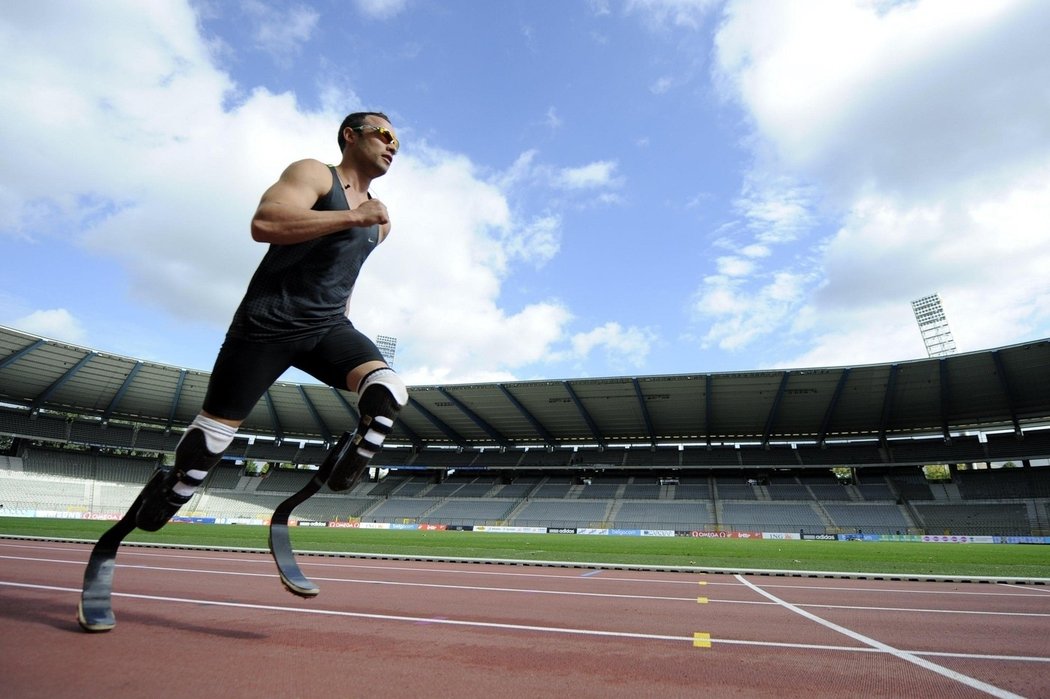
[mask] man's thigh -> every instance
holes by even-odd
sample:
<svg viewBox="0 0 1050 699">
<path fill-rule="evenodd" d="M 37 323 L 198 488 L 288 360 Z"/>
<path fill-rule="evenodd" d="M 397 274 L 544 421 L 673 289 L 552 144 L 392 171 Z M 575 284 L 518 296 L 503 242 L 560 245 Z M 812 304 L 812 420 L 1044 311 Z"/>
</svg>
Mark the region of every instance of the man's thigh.
<svg viewBox="0 0 1050 699">
<path fill-rule="evenodd" d="M 384 358 L 374 342 L 347 322 L 334 327 L 322 337 L 320 341 L 309 350 L 297 356 L 293 365 L 328 385 L 340 389 L 347 389 L 347 376 L 354 369 L 367 362 L 376 361 L 384 362 Z"/>
<path fill-rule="evenodd" d="M 234 420 L 244 420 L 268 388 L 291 366 L 295 354 L 302 346 L 296 342 L 276 342 L 262 343 L 227 337 L 217 357 L 203 406 L 204 411 L 216 417 Z"/>
</svg>

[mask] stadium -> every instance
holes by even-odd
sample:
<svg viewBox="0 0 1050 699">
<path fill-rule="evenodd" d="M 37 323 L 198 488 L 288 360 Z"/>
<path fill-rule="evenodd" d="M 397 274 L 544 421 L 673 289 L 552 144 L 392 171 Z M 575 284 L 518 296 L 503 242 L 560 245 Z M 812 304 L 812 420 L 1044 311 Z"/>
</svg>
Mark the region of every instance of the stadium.
<svg viewBox="0 0 1050 699">
<path fill-rule="evenodd" d="M 307 522 L 469 528 L 477 526 L 684 532 L 774 532 L 779 534 L 1044 537 L 1050 535 L 1050 390 L 1050 340 L 992 350 L 892 364 L 776 371 L 412 387 L 408 405 L 369 479 L 347 493 L 321 492 L 295 513 Z M 3 500 L 6 512 L 113 517 L 125 511 L 137 489 L 169 455 L 202 400 L 208 374 L 101 353 L 4 328 L 0 366 L 0 432 L 8 437 Z M 182 514 L 205 521 L 264 522 L 278 503 L 305 484 L 338 433 L 357 421 L 354 395 L 319 385 L 278 383 L 265 395 L 226 456 Z"/>
<path fill-rule="evenodd" d="M 230 2 L 43 1 L 0 5 L 5 64 L 0 236 L 5 265 L 0 305 L 0 669 L 4 697 L 378 697 L 385 698 L 609 697 L 1050 697 L 1050 255 L 1045 226 L 1050 209 L 1050 2 L 956 3 L 932 0 L 701 0 Z"/>
<path fill-rule="evenodd" d="M 132 537 L 123 545 L 114 594 L 124 628 L 104 647 L 73 642 L 71 616 L 91 538 L 119 517 L 154 469 L 166 461 L 203 395 L 207 374 L 103 353 L 7 328 L 0 333 L 0 432 L 7 442 L 0 466 L 0 558 L 8 560 L 0 607 L 10 619 L 8 638 L 34 639 L 52 652 L 24 658 L 10 686 L 65 697 L 93 691 L 148 697 L 170 691 L 163 653 L 142 654 L 142 644 L 162 646 L 176 638 L 223 662 L 198 664 L 198 679 L 208 696 L 247 696 L 258 691 L 345 696 L 348 682 L 373 696 L 493 696 L 512 686 L 538 695 L 678 696 L 704 685 L 758 697 L 804 681 L 811 696 L 847 696 L 860 681 L 899 697 L 932 687 L 1005 697 L 1040 696 L 1045 686 L 1045 546 L 1050 534 L 1050 340 L 921 361 L 778 371 L 412 387 L 402 421 L 367 480 L 346 493 L 319 492 L 295 511 L 294 539 L 306 572 L 325 587 L 323 601 L 291 605 L 268 565 L 259 532 L 275 507 L 304 485 L 338 432 L 356 420 L 355 396 L 314 385 L 277 383 L 249 419 L 249 427 L 177 520 L 215 525 L 173 524 L 152 538 Z M 99 672 L 115 655 L 137 659 L 120 676 Z M 331 672 L 350 652 L 356 661 L 351 681 Z M 763 672 L 739 673 L 743 657 Z M 853 661 L 865 652 L 877 654 L 879 663 Z"/>
</svg>

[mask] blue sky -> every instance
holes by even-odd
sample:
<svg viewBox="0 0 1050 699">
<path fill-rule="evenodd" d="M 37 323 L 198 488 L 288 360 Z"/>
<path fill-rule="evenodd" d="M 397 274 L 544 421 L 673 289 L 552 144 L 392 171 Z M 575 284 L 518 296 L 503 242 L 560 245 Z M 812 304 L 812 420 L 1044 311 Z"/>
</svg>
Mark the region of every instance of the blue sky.
<svg viewBox="0 0 1050 699">
<path fill-rule="evenodd" d="M 227 324 L 264 247 L 251 241 L 247 225 L 261 192 L 295 159 L 338 160 L 335 129 L 347 112 L 375 108 L 390 114 L 403 143 L 392 169 L 372 190 L 391 210 L 393 234 L 368 260 L 354 295 L 351 317 L 364 332 L 398 337 L 397 368 L 411 384 L 730 371 L 900 361 L 926 356 L 909 301 L 939 292 L 960 352 L 1050 337 L 1050 34 L 1050 3 L 1040 1 L 660 0 L 344 0 L 340 2 L 58 2 L 14 0 L 0 6 L 0 102 L 4 116 L 0 165 L 0 324 L 120 355 L 209 371 Z"/>
</svg>

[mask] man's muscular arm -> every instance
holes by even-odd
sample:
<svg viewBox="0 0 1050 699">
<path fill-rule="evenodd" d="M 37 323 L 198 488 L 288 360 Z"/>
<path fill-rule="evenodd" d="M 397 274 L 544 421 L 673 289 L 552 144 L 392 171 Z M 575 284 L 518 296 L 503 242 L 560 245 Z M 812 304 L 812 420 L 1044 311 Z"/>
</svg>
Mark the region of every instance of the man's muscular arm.
<svg viewBox="0 0 1050 699">
<path fill-rule="evenodd" d="M 278 181 L 265 191 L 251 222 L 252 237 L 255 241 L 278 244 L 291 244 L 310 240 L 353 227 L 365 227 L 377 224 L 388 230 L 389 220 L 385 206 L 377 200 L 372 199 L 349 211 L 316 211 L 312 209 L 317 200 L 331 189 L 332 177 L 328 168 L 317 160 L 303 160 L 292 164 L 282 173 Z"/>
</svg>

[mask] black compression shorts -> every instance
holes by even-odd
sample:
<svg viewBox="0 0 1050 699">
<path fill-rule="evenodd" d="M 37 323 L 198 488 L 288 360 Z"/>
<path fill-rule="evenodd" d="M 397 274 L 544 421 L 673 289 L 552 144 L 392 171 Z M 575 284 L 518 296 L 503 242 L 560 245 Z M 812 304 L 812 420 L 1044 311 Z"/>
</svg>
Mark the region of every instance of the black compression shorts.
<svg viewBox="0 0 1050 699">
<path fill-rule="evenodd" d="M 234 420 L 244 420 L 269 387 L 290 367 L 298 368 L 330 386 L 346 390 L 346 377 L 353 369 L 368 361 L 385 361 L 374 343 L 359 331 L 348 320 L 323 333 L 302 339 L 281 342 L 273 341 L 260 342 L 227 336 L 217 357 L 203 405 L 203 410 L 213 416 Z"/>
</svg>

